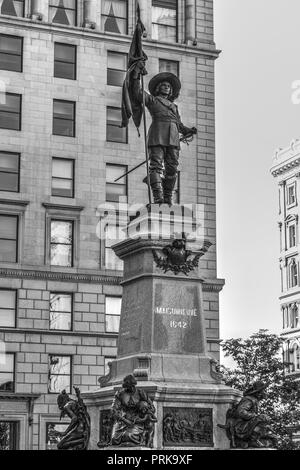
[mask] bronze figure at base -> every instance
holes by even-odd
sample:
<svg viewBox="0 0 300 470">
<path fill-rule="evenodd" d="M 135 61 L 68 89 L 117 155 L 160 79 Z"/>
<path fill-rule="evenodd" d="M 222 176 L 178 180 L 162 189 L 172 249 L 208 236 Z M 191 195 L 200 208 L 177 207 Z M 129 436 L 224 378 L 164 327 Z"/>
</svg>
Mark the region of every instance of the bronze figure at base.
<svg viewBox="0 0 300 470">
<path fill-rule="evenodd" d="M 61 411 L 60 419 L 67 415 L 72 421 L 64 432 L 53 431 L 53 434 L 60 439 L 57 445 L 57 450 L 87 450 L 90 436 L 90 418 L 85 405 L 81 397 L 79 388 L 74 387 L 75 392 L 77 397 L 77 401 L 69 397 L 69 396 L 64 389 L 57 399 L 58 406 Z"/>
<path fill-rule="evenodd" d="M 244 392 L 244 396 L 240 402 L 228 410 L 226 417 L 226 425 L 220 425 L 218 426 L 226 430 L 227 437 L 230 441 L 231 448 L 238 448 L 242 449 L 253 448 L 268 448 L 276 446 L 276 437 L 269 424 L 269 420 L 266 415 L 259 413 L 258 405 L 260 400 L 262 400 L 264 396 L 264 392 L 267 387 L 266 385 L 259 381 L 254 383 L 251 387 Z"/>
<path fill-rule="evenodd" d="M 144 391 L 136 388 L 137 381 L 133 375 L 129 375 L 124 378 L 122 389 L 116 393 L 111 410 L 111 415 L 113 424 L 110 442 L 105 444 L 102 442 L 98 444 L 98 447 L 104 447 L 105 445 L 125 447 L 136 447 L 138 446 L 152 448 L 153 446 L 154 430 L 157 419 L 155 415 L 155 409 L 153 403 Z"/>
</svg>

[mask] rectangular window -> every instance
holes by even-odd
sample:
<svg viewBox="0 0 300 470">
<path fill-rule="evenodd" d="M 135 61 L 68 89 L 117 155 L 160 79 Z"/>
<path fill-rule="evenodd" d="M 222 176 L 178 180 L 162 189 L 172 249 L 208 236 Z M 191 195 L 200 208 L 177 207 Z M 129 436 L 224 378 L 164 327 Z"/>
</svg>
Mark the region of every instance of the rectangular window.
<svg viewBox="0 0 300 470">
<path fill-rule="evenodd" d="M 288 226 L 289 240 L 289 248 L 295 247 L 296 245 L 296 228 L 295 224 Z"/>
<path fill-rule="evenodd" d="M 50 330 L 63 330 L 67 331 L 72 329 L 72 294 L 60 293 L 50 293 Z"/>
<path fill-rule="evenodd" d="M 163 42 L 177 42 L 177 0 L 152 0 L 152 39 L 154 39 Z"/>
<path fill-rule="evenodd" d="M 75 102 L 55 99 L 53 102 L 53 134 L 58 135 L 71 137 L 75 137 L 75 106 L 76 106 Z"/>
<path fill-rule="evenodd" d="M 21 131 L 21 109 L 22 95 L 10 93 L 5 93 L 3 96 L 4 99 L 0 101 L 0 128 L 5 129 L 16 130 Z"/>
<path fill-rule="evenodd" d="M 25 0 L 3 0 L 1 6 L 1 13 L 2 15 L 6 15 L 20 17 L 24 17 L 24 6 Z"/>
<path fill-rule="evenodd" d="M 55 23 L 66 25 L 75 26 L 77 25 L 77 0 L 50 0 L 49 5 L 50 15 L 50 22 Z"/>
<path fill-rule="evenodd" d="M 173 74 L 179 77 L 179 62 L 177 61 L 163 59 L 159 59 L 159 70 L 160 74 L 162 72 L 174 73 Z"/>
<path fill-rule="evenodd" d="M 53 157 L 52 162 L 52 196 L 56 196 L 72 198 L 74 197 L 74 160 L 68 159 L 62 159 Z"/>
<path fill-rule="evenodd" d="M 128 34 L 128 9 L 127 0 L 102 0 L 102 16 L 101 14 L 102 31 L 115 33 L 118 34 Z"/>
<path fill-rule="evenodd" d="M 16 325 L 16 314 L 17 290 L 10 290 L 0 289 L 0 327 L 7 327 L 14 328 Z"/>
<path fill-rule="evenodd" d="M 112 225 L 107 225 L 105 228 L 105 259 L 104 261 L 106 269 L 115 270 L 123 270 L 124 263 L 121 259 L 117 257 L 112 248 L 113 245 L 120 241 L 115 234 L 124 235 L 125 238 L 125 233 L 119 230 L 119 226 L 116 227 Z"/>
<path fill-rule="evenodd" d="M 57 445 L 60 439 L 57 435 L 54 434 L 57 432 L 65 432 L 68 427 L 68 424 L 59 423 L 51 423 L 47 422 L 46 425 L 46 450 L 57 450 Z"/>
<path fill-rule="evenodd" d="M 107 141 L 112 142 L 127 143 L 127 128 L 121 128 L 120 126 L 122 121 L 121 112 L 121 108 L 107 107 L 107 134 L 106 132 Z"/>
<path fill-rule="evenodd" d="M 119 331 L 120 320 L 121 310 L 122 297 L 114 297 L 106 296 L 105 301 L 105 318 L 106 332 L 113 333 L 118 333 Z"/>
<path fill-rule="evenodd" d="M 51 220 L 51 232 L 50 261 L 51 266 L 58 266 L 73 267 L 73 221 Z"/>
<path fill-rule="evenodd" d="M 10 215 L 0 215 L 0 262 L 7 262 L 16 263 L 18 260 L 18 216 Z"/>
<path fill-rule="evenodd" d="M 297 286 L 298 284 L 298 265 L 295 259 L 291 259 L 288 263 L 289 281 L 289 288 L 292 288 Z"/>
<path fill-rule="evenodd" d="M 128 191 L 127 176 L 123 177 L 116 182 L 115 180 L 119 178 L 127 172 L 128 166 L 123 165 L 106 164 L 106 201 L 111 202 L 118 202 L 122 196 L 122 202 L 127 202 Z"/>
<path fill-rule="evenodd" d="M 0 392 L 14 392 L 15 384 L 15 357 L 14 353 L 1 353 L 0 370 Z"/>
<path fill-rule="evenodd" d="M 54 77 L 68 79 L 72 80 L 76 80 L 76 46 L 74 45 L 63 44 L 59 43 L 55 43 L 54 48 Z"/>
<path fill-rule="evenodd" d="M 19 192 L 20 165 L 20 154 L 17 153 L 3 152 L 0 151 L 0 190 L 3 191 L 15 192 Z"/>
<path fill-rule="evenodd" d="M 294 184 L 287 186 L 287 204 L 288 206 L 293 205 L 296 203 L 296 183 L 292 183 Z"/>
<path fill-rule="evenodd" d="M 2 421 L 1 419 L 0 424 L 0 451 L 3 450 L 18 450 L 18 440 L 19 426 L 19 422 L 13 421 Z"/>
<path fill-rule="evenodd" d="M 107 77 L 107 84 L 113 86 L 122 87 L 125 78 L 127 67 L 127 54 L 115 52 L 108 51 Z"/>
<path fill-rule="evenodd" d="M 48 389 L 49 393 L 60 393 L 65 389 L 67 393 L 71 393 L 71 356 L 67 356 L 49 355 L 49 385 Z"/>
<path fill-rule="evenodd" d="M 18 72 L 22 72 L 22 58 L 23 42 L 23 38 L 19 37 L 1 34 L 0 37 L 0 69 L 5 70 Z"/>
</svg>

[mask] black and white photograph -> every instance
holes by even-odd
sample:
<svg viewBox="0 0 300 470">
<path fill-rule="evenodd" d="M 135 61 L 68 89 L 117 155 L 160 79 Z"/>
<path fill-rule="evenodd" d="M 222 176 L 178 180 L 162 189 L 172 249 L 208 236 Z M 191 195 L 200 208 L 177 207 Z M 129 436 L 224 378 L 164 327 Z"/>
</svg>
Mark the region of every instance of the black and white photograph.
<svg viewBox="0 0 300 470">
<path fill-rule="evenodd" d="M 62 451 L 94 451 L 99 465 L 110 466 L 145 469 L 150 465 L 196 465 L 203 454 L 242 458 L 258 455 L 272 457 L 300 449 L 300 83 L 299 0 L 54 0 L 0 0 L 0 451 L 46 451 L 47 455 L 60 456 Z"/>
</svg>

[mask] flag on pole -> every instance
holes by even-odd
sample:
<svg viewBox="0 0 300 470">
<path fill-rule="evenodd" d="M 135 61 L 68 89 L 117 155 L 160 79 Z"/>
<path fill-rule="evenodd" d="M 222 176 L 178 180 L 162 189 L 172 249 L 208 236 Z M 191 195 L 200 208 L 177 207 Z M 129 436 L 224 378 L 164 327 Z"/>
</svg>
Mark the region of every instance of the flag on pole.
<svg viewBox="0 0 300 470">
<path fill-rule="evenodd" d="M 139 134 L 139 127 L 140 127 L 143 114 L 143 105 L 135 100 L 133 92 L 133 79 L 139 78 L 140 74 L 145 75 L 147 74 L 145 62 L 149 59 L 143 50 L 142 38 L 145 28 L 140 17 L 140 8 L 138 4 L 137 9 L 137 22 L 132 41 L 129 52 L 128 61 L 128 67 L 122 90 L 122 120 L 121 127 L 127 127 L 131 116 Z"/>
</svg>

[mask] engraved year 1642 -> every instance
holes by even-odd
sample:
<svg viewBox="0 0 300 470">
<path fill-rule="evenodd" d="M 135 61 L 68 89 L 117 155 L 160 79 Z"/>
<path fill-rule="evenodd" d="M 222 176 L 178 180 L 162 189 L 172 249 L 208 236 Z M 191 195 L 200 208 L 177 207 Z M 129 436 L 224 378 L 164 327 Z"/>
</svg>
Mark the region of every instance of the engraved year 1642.
<svg viewBox="0 0 300 470">
<path fill-rule="evenodd" d="M 187 322 L 183 321 L 177 321 L 173 320 L 171 321 L 170 322 L 170 327 L 173 328 L 180 328 L 184 329 L 188 327 L 188 326 Z"/>
</svg>

